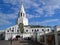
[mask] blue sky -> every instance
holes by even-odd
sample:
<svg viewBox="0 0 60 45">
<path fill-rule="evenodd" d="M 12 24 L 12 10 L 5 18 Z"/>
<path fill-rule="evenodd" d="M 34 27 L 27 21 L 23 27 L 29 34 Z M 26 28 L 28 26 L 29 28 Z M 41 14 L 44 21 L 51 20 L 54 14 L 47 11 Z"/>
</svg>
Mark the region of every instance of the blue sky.
<svg viewBox="0 0 60 45">
<path fill-rule="evenodd" d="M 21 3 L 22 1 L 24 3 L 24 7 L 27 15 L 27 17 L 29 21 L 29 25 L 41 25 L 48 26 L 46 25 L 51 26 L 60 25 L 60 0 L 0 0 L 0 30 L 2 30 L 14 25 L 15 25 L 18 17 L 18 13 L 20 9 Z"/>
</svg>

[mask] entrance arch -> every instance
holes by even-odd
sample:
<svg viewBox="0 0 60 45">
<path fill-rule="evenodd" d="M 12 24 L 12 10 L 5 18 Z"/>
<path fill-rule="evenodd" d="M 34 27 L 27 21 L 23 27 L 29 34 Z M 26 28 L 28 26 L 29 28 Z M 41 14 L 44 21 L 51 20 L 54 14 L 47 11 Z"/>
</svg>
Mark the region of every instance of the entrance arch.
<svg viewBox="0 0 60 45">
<path fill-rule="evenodd" d="M 20 37 L 20 35 L 16 35 L 16 36 L 17 41 Z"/>
<path fill-rule="evenodd" d="M 16 38 L 20 38 L 20 35 L 16 35 Z"/>
<path fill-rule="evenodd" d="M 20 35 L 14 35 L 12 39 L 13 40 L 18 40 L 20 37 Z"/>
</svg>

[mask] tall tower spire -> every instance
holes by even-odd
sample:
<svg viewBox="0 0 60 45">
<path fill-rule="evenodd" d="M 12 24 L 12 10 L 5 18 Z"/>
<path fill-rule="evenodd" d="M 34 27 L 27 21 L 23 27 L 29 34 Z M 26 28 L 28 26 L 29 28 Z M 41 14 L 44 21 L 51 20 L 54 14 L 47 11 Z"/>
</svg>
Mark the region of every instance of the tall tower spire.
<svg viewBox="0 0 60 45">
<path fill-rule="evenodd" d="M 26 15 L 23 4 L 22 3 L 19 13 L 19 17 L 26 17 Z"/>
<path fill-rule="evenodd" d="M 26 15 L 23 4 L 22 3 L 18 16 L 19 14 L 18 19 L 18 23 L 17 21 L 18 25 L 21 23 L 23 23 L 23 25 L 28 25 L 28 20 L 26 16 Z"/>
<path fill-rule="evenodd" d="M 21 10 L 19 10 L 25 13 L 23 3 L 21 6 Z"/>
</svg>

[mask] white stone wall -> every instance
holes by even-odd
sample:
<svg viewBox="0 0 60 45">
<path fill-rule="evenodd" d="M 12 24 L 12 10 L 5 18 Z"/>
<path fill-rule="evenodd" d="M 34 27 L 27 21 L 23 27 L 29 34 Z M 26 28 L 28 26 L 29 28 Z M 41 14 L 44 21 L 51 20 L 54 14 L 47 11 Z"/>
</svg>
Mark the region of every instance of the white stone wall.
<svg viewBox="0 0 60 45">
<path fill-rule="evenodd" d="M 23 23 L 24 25 L 28 25 L 28 20 L 25 16 L 23 19 Z"/>
<path fill-rule="evenodd" d="M 37 40 L 39 42 L 40 41 L 40 35 L 44 35 L 44 32 L 41 30 L 44 29 L 45 30 L 45 33 L 48 33 L 52 31 L 50 27 L 46 27 L 45 28 L 43 27 L 43 28 L 30 28 L 29 26 L 28 27 L 24 27 L 24 32 L 28 34 L 28 33 L 31 33 L 33 37 L 32 37 L 34 41 L 36 37 L 36 31 L 37 31 Z M 40 31 L 37 31 L 37 29 Z M 48 29 L 50 30 L 48 31 Z M 26 31 L 27 29 L 28 31 Z M 32 31 L 32 30 L 34 30 Z M 35 30 L 36 30 L 36 31 Z"/>
<path fill-rule="evenodd" d="M 25 17 L 22 17 L 18 18 L 18 24 L 23 23 L 24 25 L 28 25 L 28 19 Z"/>
<path fill-rule="evenodd" d="M 23 18 L 21 17 L 19 18 L 18 19 L 18 24 L 23 23 Z"/>
<path fill-rule="evenodd" d="M 60 26 L 57 26 L 55 27 L 57 31 L 60 31 Z"/>
<path fill-rule="evenodd" d="M 44 29 L 45 33 L 48 33 L 51 32 L 51 28 L 48 28 L 48 27 L 47 28 L 30 28 L 30 27 L 24 27 L 24 32 L 26 32 L 26 33 L 33 33 L 37 31 L 38 33 L 40 33 L 40 34 L 44 33 L 42 30 L 42 29 Z M 48 29 L 50 30 L 48 31 Z M 32 30 L 34 30 L 32 31 Z M 28 30 L 28 31 L 27 31 Z M 36 31 L 35 30 L 36 30 Z M 37 30 L 38 30 L 38 31 Z"/>
<path fill-rule="evenodd" d="M 11 38 L 12 35 L 12 37 L 19 34 L 21 32 L 19 31 L 18 33 L 17 29 L 18 31 L 18 25 L 16 25 L 11 27 L 10 27 L 6 29 L 5 34 L 5 40 L 7 40 Z M 12 32 L 12 30 L 13 30 L 13 31 Z"/>
</svg>

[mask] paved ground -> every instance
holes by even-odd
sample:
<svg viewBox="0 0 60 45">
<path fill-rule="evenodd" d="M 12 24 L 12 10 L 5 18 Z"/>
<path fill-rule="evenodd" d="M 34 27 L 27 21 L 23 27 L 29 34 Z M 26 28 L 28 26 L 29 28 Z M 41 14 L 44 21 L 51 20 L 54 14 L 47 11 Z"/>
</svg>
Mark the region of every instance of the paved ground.
<svg viewBox="0 0 60 45">
<path fill-rule="evenodd" d="M 30 40 L 23 40 L 19 41 L 13 41 L 12 44 L 11 43 L 10 41 L 0 41 L 0 45 L 35 45 L 40 45 L 40 44 L 33 42 Z"/>
<path fill-rule="evenodd" d="M 9 45 L 11 43 L 8 41 L 0 41 L 0 45 Z"/>
</svg>

